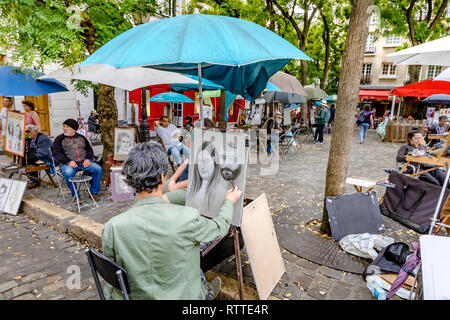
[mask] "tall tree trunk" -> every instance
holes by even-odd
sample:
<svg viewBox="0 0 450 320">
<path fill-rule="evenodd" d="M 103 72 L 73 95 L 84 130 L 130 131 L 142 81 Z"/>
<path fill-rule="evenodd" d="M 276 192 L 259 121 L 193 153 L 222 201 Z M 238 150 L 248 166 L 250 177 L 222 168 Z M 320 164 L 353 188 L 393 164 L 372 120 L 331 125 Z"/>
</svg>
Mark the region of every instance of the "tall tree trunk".
<svg viewBox="0 0 450 320">
<path fill-rule="evenodd" d="M 330 50 L 330 30 L 328 22 L 326 17 L 322 11 L 320 11 L 320 13 L 324 26 L 324 32 L 322 37 L 324 42 L 325 48 L 324 66 L 322 79 L 320 79 L 320 89 L 325 90 L 329 68 Z"/>
<path fill-rule="evenodd" d="M 225 119 L 226 109 L 226 92 L 225 90 L 221 90 L 220 93 L 220 97 L 219 116 L 219 122 L 218 126 L 223 129 L 226 129 L 226 123 Z"/>
<path fill-rule="evenodd" d="M 353 122 L 355 106 L 357 106 L 359 85 L 360 78 L 356 76 L 361 74 L 364 55 L 365 44 L 368 33 L 368 26 L 367 21 L 370 15 L 368 11 L 369 6 L 374 5 L 374 0 L 355 0 L 352 7 L 345 47 L 342 59 L 335 120 L 329 155 L 327 170 L 323 214 L 321 227 L 320 229 L 322 233 L 330 235 L 331 231 L 326 208 L 326 197 L 339 195 L 345 193 L 345 182 L 348 168 L 348 164 L 354 126 Z"/>
<path fill-rule="evenodd" d="M 114 95 L 114 87 L 109 86 L 100 84 L 98 86 L 98 95 L 97 108 L 99 115 L 99 119 L 101 131 L 101 139 L 103 146 L 103 150 L 102 159 L 103 167 L 102 180 L 104 181 L 107 177 L 109 173 L 108 167 L 105 166 L 105 164 L 108 160 L 108 154 L 114 154 L 114 128 L 116 127 L 118 119 L 118 114 L 117 107 Z"/>
<path fill-rule="evenodd" d="M 272 1 L 268 0 L 266 0 L 266 4 L 269 15 L 269 29 L 274 32 L 275 32 L 275 22 L 274 18 L 275 14 L 275 10 L 274 10 Z"/>
</svg>

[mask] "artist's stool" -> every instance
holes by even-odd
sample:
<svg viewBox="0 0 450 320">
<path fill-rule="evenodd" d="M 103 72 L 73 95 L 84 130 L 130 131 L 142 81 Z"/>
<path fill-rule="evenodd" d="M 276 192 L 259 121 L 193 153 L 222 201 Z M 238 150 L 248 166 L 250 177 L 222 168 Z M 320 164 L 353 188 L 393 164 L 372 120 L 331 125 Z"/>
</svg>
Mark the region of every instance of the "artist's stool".
<svg viewBox="0 0 450 320">
<path fill-rule="evenodd" d="M 79 191 L 86 191 L 87 191 L 92 200 L 96 207 L 99 207 L 92 195 L 89 188 L 88 183 L 92 180 L 92 176 L 86 175 L 79 175 L 71 178 L 69 178 L 70 183 L 72 183 L 73 188 L 75 192 L 76 201 L 77 201 L 78 212 L 81 213 L 80 206 L 80 200 L 78 195 Z M 80 189 L 79 187 L 81 186 L 84 185 L 84 190 Z M 81 192 L 80 192 L 80 196 L 81 196 Z"/>
</svg>

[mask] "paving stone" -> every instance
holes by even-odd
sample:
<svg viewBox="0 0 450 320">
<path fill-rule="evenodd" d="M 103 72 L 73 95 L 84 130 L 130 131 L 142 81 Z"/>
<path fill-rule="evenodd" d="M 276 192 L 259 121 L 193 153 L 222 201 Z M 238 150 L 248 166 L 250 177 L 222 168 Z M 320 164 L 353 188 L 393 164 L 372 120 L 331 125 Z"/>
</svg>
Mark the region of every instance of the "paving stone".
<svg viewBox="0 0 450 320">
<path fill-rule="evenodd" d="M 375 300 L 375 298 L 367 287 L 366 287 L 359 286 L 354 289 L 354 294 L 353 298 L 357 300 Z"/>
<path fill-rule="evenodd" d="M 324 300 L 327 298 L 328 292 L 322 288 L 316 287 L 312 287 L 306 291 L 306 294 L 311 297 L 320 300 Z"/>
<path fill-rule="evenodd" d="M 21 295 L 12 299 L 13 300 L 36 300 L 37 298 L 33 294 L 27 293 L 23 295 Z"/>
<path fill-rule="evenodd" d="M 336 284 L 330 292 L 330 298 L 339 300 L 343 300 L 347 298 L 351 295 L 352 290 L 350 288 L 337 285 Z"/>
<path fill-rule="evenodd" d="M 305 291 L 301 290 L 298 286 L 294 285 L 290 285 L 285 291 L 283 295 L 286 298 L 290 300 L 302 300 L 305 294 L 306 295 Z"/>
<path fill-rule="evenodd" d="M 320 266 L 319 272 L 324 275 L 328 277 L 333 278 L 339 280 L 343 277 L 342 272 L 337 270 L 333 269 L 323 266 L 321 268 Z"/>
<path fill-rule="evenodd" d="M 26 283 L 41 279 L 47 276 L 47 273 L 43 272 L 38 272 L 26 276 L 21 279 L 22 283 Z"/>
<path fill-rule="evenodd" d="M 63 249 L 67 248 L 72 247 L 77 244 L 76 243 L 76 242 L 71 240 L 66 242 L 60 243 L 55 243 L 55 248 L 59 249 Z"/>
<path fill-rule="evenodd" d="M 322 275 L 319 275 L 314 278 L 313 283 L 312 285 L 315 286 L 319 287 L 325 290 L 327 290 L 331 289 L 335 281 L 335 280 L 329 278 Z"/>
<path fill-rule="evenodd" d="M 299 259 L 295 261 L 297 264 L 307 269 L 314 271 L 318 269 L 319 267 L 320 266 L 304 259 Z"/>
<path fill-rule="evenodd" d="M 308 289 L 312 282 L 313 282 L 314 278 L 303 274 L 298 274 L 293 276 L 293 282 L 297 284 L 306 290 L 307 289 Z"/>
<path fill-rule="evenodd" d="M 54 292 L 59 288 L 56 284 L 52 283 L 52 284 L 47 285 L 42 288 L 42 291 L 44 294 L 48 294 Z"/>
<path fill-rule="evenodd" d="M 4 294 L 7 299 L 10 299 L 32 291 L 30 285 L 26 284 L 19 286 L 12 289 L 5 293 Z"/>
<path fill-rule="evenodd" d="M 282 257 L 286 260 L 290 262 L 291 262 L 295 263 L 299 258 L 294 255 L 291 253 L 287 251 L 283 252 L 282 253 Z"/>
<path fill-rule="evenodd" d="M 351 284 L 355 286 L 357 285 L 361 285 L 365 284 L 365 280 L 364 280 L 362 275 L 352 274 L 353 273 L 348 273 L 344 275 L 343 274 L 342 281 Z"/>
<path fill-rule="evenodd" d="M 64 249 L 67 252 L 78 252 L 76 251 L 80 252 L 86 248 L 84 247 L 82 247 L 78 245 Z"/>
<path fill-rule="evenodd" d="M 19 284 L 14 280 L 13 280 L 0 284 L 0 293 L 4 292 L 13 288 L 17 286 Z"/>
</svg>

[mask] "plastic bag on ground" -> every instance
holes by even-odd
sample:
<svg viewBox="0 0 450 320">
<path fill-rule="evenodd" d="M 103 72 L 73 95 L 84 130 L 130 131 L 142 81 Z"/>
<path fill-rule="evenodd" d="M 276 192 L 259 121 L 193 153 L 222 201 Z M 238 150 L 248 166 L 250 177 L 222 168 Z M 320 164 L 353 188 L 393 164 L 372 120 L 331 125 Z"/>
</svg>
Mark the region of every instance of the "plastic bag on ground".
<svg viewBox="0 0 450 320">
<path fill-rule="evenodd" d="M 392 285 L 387 282 L 388 281 L 383 280 L 380 276 L 376 275 L 371 275 L 366 277 L 366 281 L 374 281 L 378 287 L 385 289 L 388 293 Z M 406 288 L 400 288 L 395 294 L 404 299 L 409 299 L 410 291 L 405 289 Z M 413 291 L 411 298 L 412 301 L 415 297 L 415 293 Z"/>
<path fill-rule="evenodd" d="M 362 233 L 364 234 L 351 234 L 346 236 L 339 241 L 341 248 L 345 251 L 351 254 L 364 258 L 372 259 L 373 260 L 378 256 L 378 252 L 376 250 L 381 250 L 390 244 L 394 243 L 395 239 L 377 234 Z"/>
<path fill-rule="evenodd" d="M 381 139 L 383 141 L 385 140 L 386 136 L 386 127 L 389 121 L 389 119 L 385 119 L 377 126 L 376 133 Z"/>
</svg>

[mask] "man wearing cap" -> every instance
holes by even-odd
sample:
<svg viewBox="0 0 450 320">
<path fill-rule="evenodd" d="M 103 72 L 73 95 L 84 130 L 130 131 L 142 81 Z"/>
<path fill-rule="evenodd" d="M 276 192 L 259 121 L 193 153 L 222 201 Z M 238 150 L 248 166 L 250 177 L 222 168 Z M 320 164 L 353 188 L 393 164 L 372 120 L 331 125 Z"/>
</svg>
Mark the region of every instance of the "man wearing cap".
<svg viewBox="0 0 450 320">
<path fill-rule="evenodd" d="M 84 171 L 92 175 L 91 185 L 90 190 L 95 200 L 99 200 L 99 195 L 100 183 L 102 172 L 102 168 L 97 164 L 93 162 L 94 155 L 92 147 L 88 140 L 84 136 L 77 133 L 78 123 L 75 119 L 68 119 L 63 122 L 63 129 L 64 133 L 56 137 L 52 146 L 52 152 L 55 159 L 60 165 L 61 171 L 64 177 L 73 197 L 75 197 L 75 191 L 69 180 L 70 178 L 75 176 L 78 171 Z"/>
<path fill-rule="evenodd" d="M 323 144 L 323 137 L 326 123 L 327 123 L 329 118 L 329 114 L 327 106 L 327 102 L 323 99 L 318 107 L 318 113 L 316 117 L 315 116 L 316 130 L 314 136 L 314 138 L 316 142 L 316 144 Z"/>
</svg>

